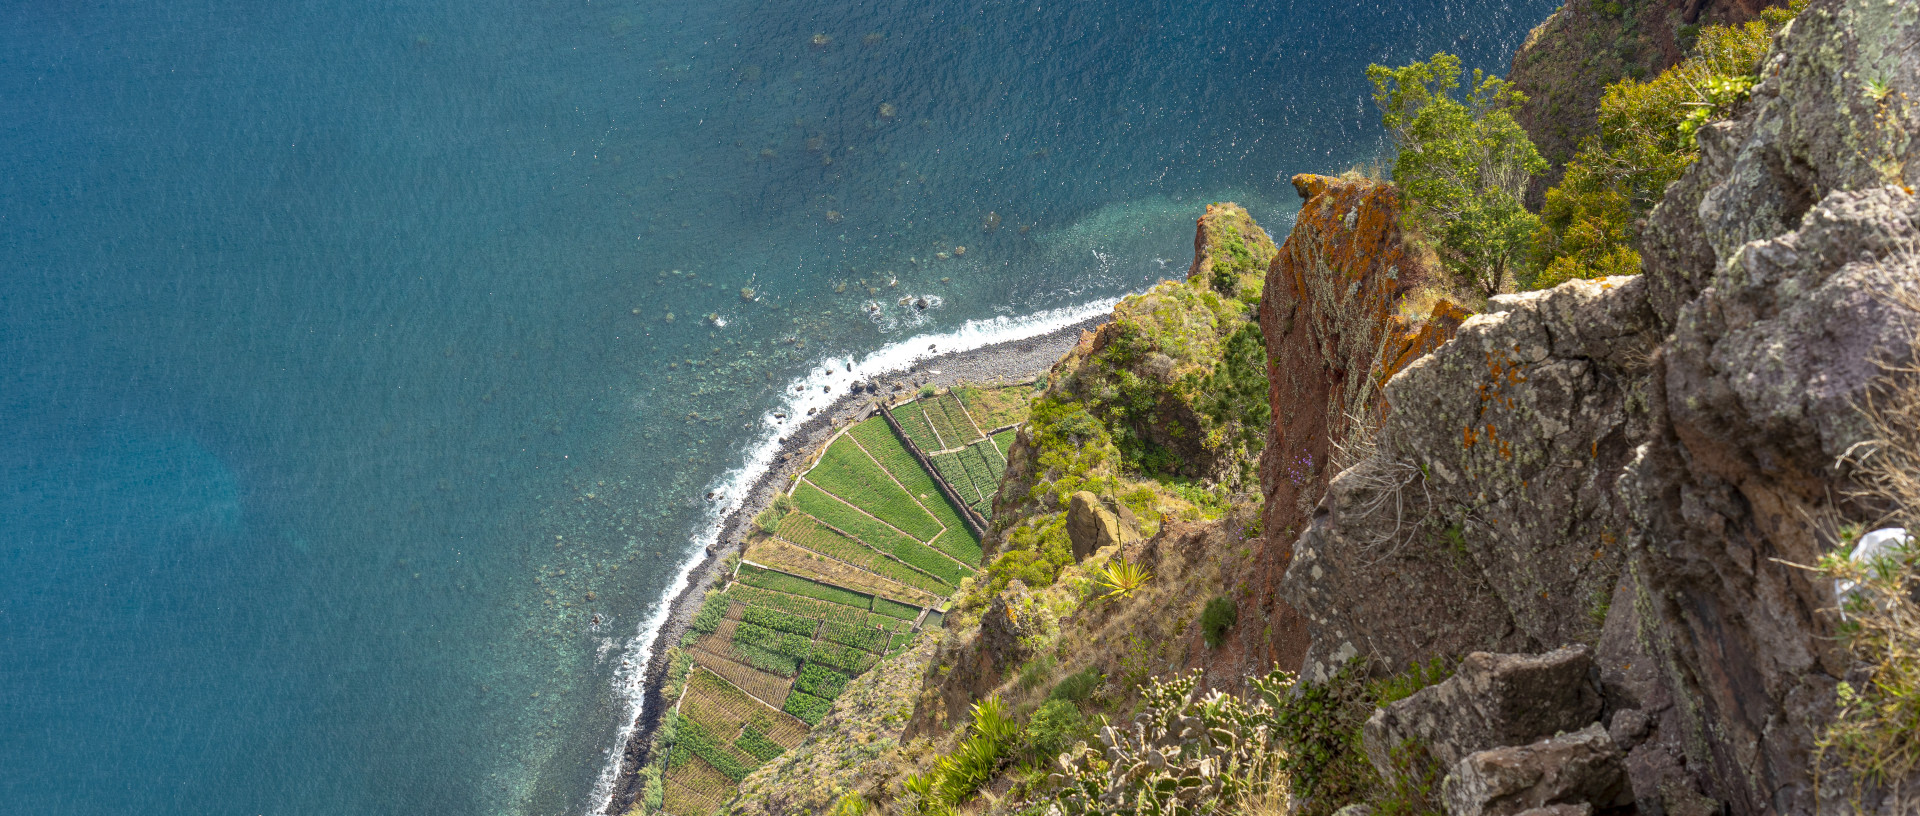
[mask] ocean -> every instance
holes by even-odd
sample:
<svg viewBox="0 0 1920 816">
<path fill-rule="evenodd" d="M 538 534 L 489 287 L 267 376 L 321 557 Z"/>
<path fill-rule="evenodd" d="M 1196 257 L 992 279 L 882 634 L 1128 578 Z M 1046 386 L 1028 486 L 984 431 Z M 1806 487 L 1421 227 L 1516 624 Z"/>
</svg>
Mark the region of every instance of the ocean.
<svg viewBox="0 0 1920 816">
<path fill-rule="evenodd" d="M 1370 6 L 1295 2 L 583 2 L 309 0 L 281 5 L 205 0 L 79 2 L 0 3 L 0 658 L 0 810 L 49 816 L 128 808 L 156 814 L 581 814 L 593 808 L 632 702 L 628 678 L 673 587 L 780 432 L 769 414 L 935 346 L 1034 334 L 1187 268 L 1193 223 L 1209 201 L 1237 200 L 1280 238 L 1298 205 L 1288 177 L 1368 163 L 1384 148 L 1362 69 L 1448 50 L 1495 72 L 1555 2 L 1421 1 Z"/>
</svg>

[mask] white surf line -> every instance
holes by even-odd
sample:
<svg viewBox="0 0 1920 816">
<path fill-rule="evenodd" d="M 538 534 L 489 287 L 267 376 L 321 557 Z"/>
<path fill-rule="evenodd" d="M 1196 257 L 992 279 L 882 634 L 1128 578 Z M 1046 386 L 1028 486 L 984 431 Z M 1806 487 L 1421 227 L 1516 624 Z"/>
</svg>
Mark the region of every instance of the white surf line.
<svg viewBox="0 0 1920 816">
<path fill-rule="evenodd" d="M 675 599 L 685 590 L 708 548 L 719 540 L 724 521 L 746 502 L 754 485 L 773 467 L 784 436 L 820 411 L 828 410 L 854 385 L 908 369 L 925 359 L 1041 336 L 1110 312 L 1120 298 L 1106 298 L 1085 304 L 1044 311 L 1024 316 L 973 320 L 950 332 L 918 336 L 886 345 L 856 362 L 851 355 L 821 361 L 806 375 L 789 382 L 782 409 L 762 415 L 760 437 L 748 449 L 741 464 L 717 479 L 705 521 L 692 537 L 693 546 L 674 579 L 622 649 L 622 660 L 611 682 L 614 695 L 625 703 L 617 735 L 590 795 L 588 814 L 603 814 L 611 804 L 627 744 L 631 740 L 645 704 L 645 676 Z"/>
</svg>

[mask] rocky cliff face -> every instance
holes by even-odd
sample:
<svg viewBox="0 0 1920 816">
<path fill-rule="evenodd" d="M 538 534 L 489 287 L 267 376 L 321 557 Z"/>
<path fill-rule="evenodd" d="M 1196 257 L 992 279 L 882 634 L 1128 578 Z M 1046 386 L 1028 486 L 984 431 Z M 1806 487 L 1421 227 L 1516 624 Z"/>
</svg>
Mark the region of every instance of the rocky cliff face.
<svg viewBox="0 0 1920 816">
<path fill-rule="evenodd" d="M 1347 439 L 1370 434 L 1384 407 L 1382 385 L 1405 365 L 1448 340 L 1467 312 L 1432 291 L 1439 271 L 1417 253 L 1400 227 L 1401 207 L 1397 188 L 1367 179 L 1301 175 L 1292 180 L 1304 203 L 1294 229 L 1274 259 L 1266 276 L 1259 320 L 1266 341 L 1272 421 L 1261 463 L 1264 535 L 1256 552 L 1254 581 L 1265 618 L 1297 624 L 1297 616 L 1272 593 L 1292 557 L 1293 543 L 1333 474 L 1353 462 Z M 1261 655 L 1289 669 L 1300 665 L 1304 643 L 1296 629 L 1286 626 L 1269 634 Z"/>
<path fill-rule="evenodd" d="M 1625 77 L 1650 77 L 1681 61 L 1696 27 L 1708 24 L 1738 24 L 1756 18 L 1764 7 L 1785 5 L 1767 0 L 1571 0 L 1533 31 L 1514 57 L 1508 79 L 1530 99 L 1515 115 L 1542 153 L 1556 167 L 1548 180 L 1557 180 L 1560 168 L 1575 154 L 1582 139 L 1595 132 L 1598 103 L 1605 86 Z"/>
<path fill-rule="evenodd" d="M 1766 813 L 1847 812 L 1841 796 L 1816 801 L 1811 747 L 1851 661 L 1836 639 L 1833 584 L 1791 564 L 1810 564 L 1834 546 L 1836 524 L 1868 517 L 1851 503 L 1845 454 L 1866 432 L 1856 408 L 1889 373 L 1880 364 L 1905 365 L 1920 318 L 1898 296 L 1920 290 L 1920 144 L 1920 6 L 1876 0 L 1825 0 L 1805 11 L 1780 38 L 1745 111 L 1701 134 L 1703 158 L 1668 193 L 1644 233 L 1645 274 L 1502 298 L 1462 326 L 1458 339 L 1398 374 L 1385 388 L 1390 411 L 1368 460 L 1335 476 L 1300 543 L 1281 591 L 1310 621 L 1309 674 L 1356 654 L 1394 666 L 1435 653 L 1542 651 L 1573 642 L 1593 646 L 1604 703 L 1598 736 L 1583 744 L 1622 763 L 1640 813 Z M 1894 804 L 1868 796 L 1867 807 L 1894 813 Z"/>
</svg>

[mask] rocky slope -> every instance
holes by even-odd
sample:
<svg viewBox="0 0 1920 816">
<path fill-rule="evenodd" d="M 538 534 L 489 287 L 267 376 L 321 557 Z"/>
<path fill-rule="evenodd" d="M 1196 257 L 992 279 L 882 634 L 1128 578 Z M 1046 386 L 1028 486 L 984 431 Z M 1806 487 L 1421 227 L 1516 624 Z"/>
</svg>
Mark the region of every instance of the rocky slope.
<svg viewBox="0 0 1920 816">
<path fill-rule="evenodd" d="M 1873 515 L 1847 499 L 1853 486 L 1843 454 L 1866 437 L 1857 408 L 1888 374 L 1880 364 L 1907 365 L 1920 318 L 1896 296 L 1920 288 L 1920 208 L 1911 192 L 1920 175 L 1915 99 L 1920 99 L 1920 9 L 1872 0 L 1829 0 L 1812 5 L 1780 38 L 1743 113 L 1702 133 L 1703 159 L 1669 190 L 1645 233 L 1646 274 L 1503 298 L 1462 326 L 1459 339 L 1409 367 L 1385 387 L 1392 409 L 1370 460 L 1335 477 L 1302 540 L 1281 592 L 1309 618 L 1311 674 L 1358 654 L 1395 667 L 1436 653 L 1543 651 L 1574 642 L 1591 646 L 1601 697 L 1588 765 L 1620 769 L 1626 793 L 1468 785 L 1494 766 L 1513 772 L 1576 748 L 1540 743 L 1528 756 L 1467 754 L 1447 784 L 1450 812 L 1481 812 L 1497 801 L 1637 806 L 1640 813 L 1853 813 L 1836 791 L 1861 780 L 1814 779 L 1812 745 L 1853 662 L 1837 640 L 1834 585 L 1803 569 L 1836 545 L 1838 524 Z M 1896 803 L 1867 794 L 1866 810 L 1896 813 Z M 1430 706 L 1426 716 L 1445 720 L 1456 706 Z"/>
</svg>

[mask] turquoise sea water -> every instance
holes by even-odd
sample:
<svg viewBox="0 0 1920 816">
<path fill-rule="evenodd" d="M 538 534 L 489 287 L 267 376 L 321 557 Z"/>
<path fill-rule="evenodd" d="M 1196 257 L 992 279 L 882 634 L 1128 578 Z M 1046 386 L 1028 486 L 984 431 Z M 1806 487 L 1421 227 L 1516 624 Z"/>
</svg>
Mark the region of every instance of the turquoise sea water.
<svg viewBox="0 0 1920 816">
<path fill-rule="evenodd" d="M 56 815 L 124 809 L 161 814 L 561 814 L 586 810 L 628 704 L 613 684 L 620 661 L 693 549 L 711 509 L 706 499 L 764 432 L 759 418 L 818 362 L 991 317 L 1073 306 L 1182 273 L 1204 202 L 1234 198 L 1282 234 L 1296 205 L 1287 175 L 1338 170 L 1376 154 L 1379 135 L 1361 72 L 1369 61 L 1405 61 L 1445 47 L 1496 70 L 1552 2 L 1298 3 L 548 2 L 543 1 L 0 3 L 0 658 L 0 811 Z M 909 293 L 940 304 L 924 313 L 897 303 Z"/>
</svg>

